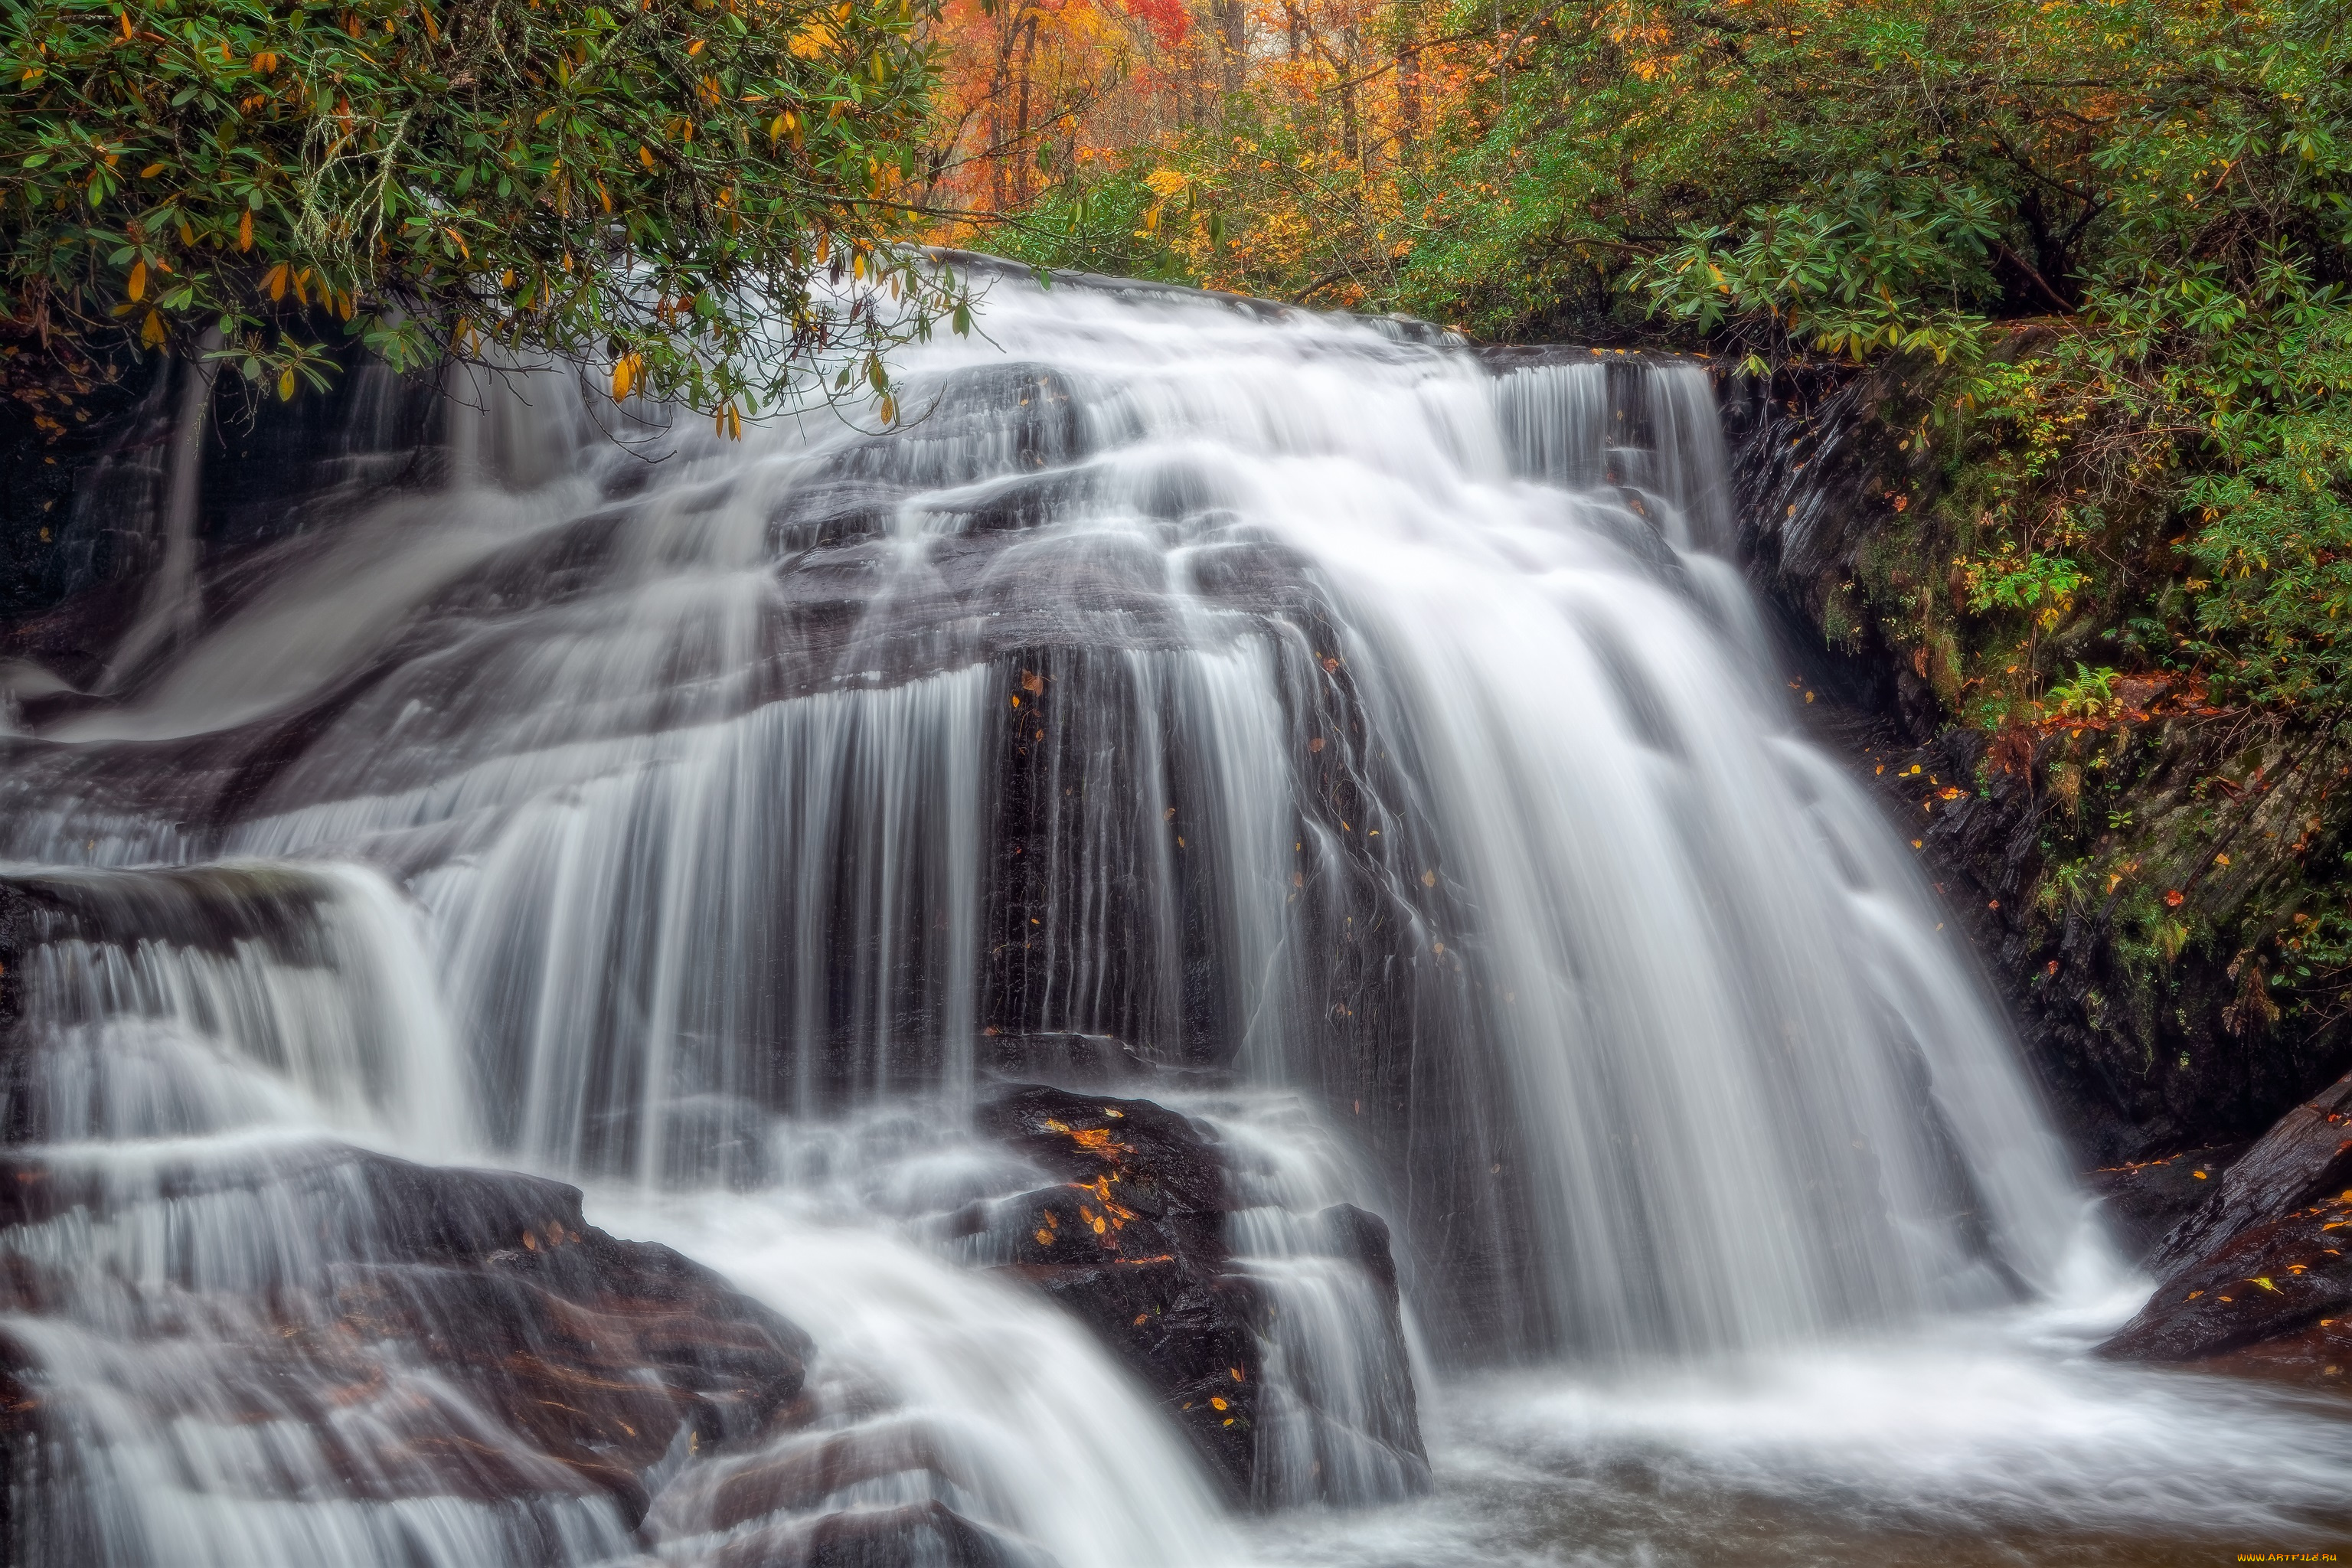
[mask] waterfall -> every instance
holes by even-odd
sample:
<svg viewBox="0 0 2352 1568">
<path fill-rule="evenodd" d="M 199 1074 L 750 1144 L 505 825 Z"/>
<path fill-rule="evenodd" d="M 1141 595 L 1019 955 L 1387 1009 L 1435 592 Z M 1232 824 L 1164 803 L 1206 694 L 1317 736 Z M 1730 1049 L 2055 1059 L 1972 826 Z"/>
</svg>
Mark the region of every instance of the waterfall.
<svg viewBox="0 0 2352 1568">
<path fill-rule="evenodd" d="M 200 488 L 206 423 L 213 399 L 215 366 L 201 357 L 178 365 L 178 405 L 166 454 L 166 492 L 160 518 L 159 539 L 160 557 L 151 573 L 139 616 L 112 658 L 114 685 L 138 673 L 143 662 L 190 637 L 201 621 L 201 606 L 196 598 L 196 507 Z M 200 357 L 219 348 L 220 333 L 213 327 L 201 335 L 196 345 Z"/>
<path fill-rule="evenodd" d="M 1728 546 L 1736 530 L 1706 368 L 1683 361 L 1479 358 L 1442 334 L 1155 292 L 1035 286 L 995 283 L 977 337 L 910 348 L 895 429 L 820 408 L 723 441 L 691 425 L 615 443 L 562 376 L 486 378 L 448 408 L 433 485 L 380 486 L 339 522 L 252 546 L 201 631 L 115 698 L 53 697 L 0 744 L 4 881 L 29 908 L 7 1084 L 11 1154 L 74 1175 L 87 1199 L 0 1232 L 39 1279 L 0 1321 L 52 1423 L 38 1468 L 47 1562 L 739 1561 L 747 1489 L 798 1499 L 786 1562 L 834 1515 L 978 1521 L 1007 1561 L 1219 1563 L 1241 1551 L 1175 1432 L 1108 1354 L 1047 1303 L 972 1267 L 1003 1261 L 959 1221 L 1037 1179 L 971 1131 L 971 1108 L 1050 1037 L 1134 1064 L 1133 1092 L 1185 1108 L 1236 1161 L 1226 1243 L 1269 1304 L 1259 1504 L 1378 1501 L 1420 1490 L 1415 1384 L 1505 1364 L 1619 1369 L 1825 1348 L 2043 1296 L 2078 1254 L 2080 1203 L 2007 1037 L 1895 835 L 1841 769 L 1798 735 Z M 527 1505 L 468 1500 L 388 1460 L 394 1428 L 498 1452 L 505 1427 L 426 1365 L 310 1361 L 271 1385 L 265 1345 L 328 1332 L 328 1317 L 223 1303 L 365 1265 L 376 1243 L 355 1198 L 383 1156 L 522 1169 L 586 1184 L 598 1223 L 679 1245 L 814 1334 L 803 1426 L 695 1482 L 683 1448 L 641 1468 L 642 1525 L 550 1471 Z M 1386 1220 L 1407 1321 L 1358 1264 L 1360 1210 Z M 1412 1369 L 1363 1353 L 1376 1330 L 1416 1343 Z"/>
</svg>

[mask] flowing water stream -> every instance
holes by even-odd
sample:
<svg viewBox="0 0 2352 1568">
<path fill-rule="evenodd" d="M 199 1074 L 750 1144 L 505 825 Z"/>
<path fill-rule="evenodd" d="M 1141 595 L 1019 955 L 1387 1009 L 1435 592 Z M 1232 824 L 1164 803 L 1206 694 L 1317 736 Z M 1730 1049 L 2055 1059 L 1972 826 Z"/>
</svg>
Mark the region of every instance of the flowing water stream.
<svg viewBox="0 0 2352 1568">
<path fill-rule="evenodd" d="M 25 962 L 9 1138 L 103 1198 L 0 1236 L 52 1305 L 5 1320 L 56 1435 L 39 1483 L 11 1479 L 19 1549 L 53 1562 L 254 1563 L 723 1561 L 728 1527 L 659 1499 L 643 1529 L 553 1484 L 529 1505 L 447 1496 L 394 1467 L 355 1488 L 350 1454 L 426 1415 L 492 1450 L 507 1440 L 424 1365 L 383 1365 L 363 1401 L 298 1399 L 247 1302 L 365 1253 L 369 1227 L 323 1142 L 582 1183 L 593 1222 L 699 1258 L 808 1331 L 820 1425 L 879 1444 L 919 1426 L 925 1461 L 822 1499 L 831 1511 L 942 1499 L 1036 1563 L 2187 1563 L 2352 1540 L 2352 1420 L 2340 1402 L 2091 1362 L 2081 1352 L 2134 1306 L 1998 1019 L 1894 834 L 1837 764 L 1798 737 L 1731 549 L 1733 508 L 1705 371 L 1601 358 L 1491 367 L 1428 329 L 1013 279 L 993 285 L 977 338 L 911 350 L 902 428 L 872 432 L 824 412 L 727 440 L 625 425 L 547 375 L 442 406 L 433 481 L 392 488 L 362 463 L 336 522 L 252 543 L 190 585 L 184 476 L 166 475 L 173 579 L 84 702 L 47 698 L 0 744 L 0 861 L 53 914 Z M 1276 1302 L 1257 1514 L 1230 1515 L 1176 1430 L 1086 1332 L 940 1221 L 1035 1179 L 967 1126 L 1016 1041 L 1111 1037 L 1155 1069 L 1138 1093 L 1186 1109 L 1242 1154 L 1231 1247 Z M 1344 1200 L 1388 1218 L 1415 1349 L 1408 1367 L 1367 1353 L 1375 1297 L 1301 1219 Z M 1360 1433 L 1416 1384 L 1436 1481 Z"/>
</svg>

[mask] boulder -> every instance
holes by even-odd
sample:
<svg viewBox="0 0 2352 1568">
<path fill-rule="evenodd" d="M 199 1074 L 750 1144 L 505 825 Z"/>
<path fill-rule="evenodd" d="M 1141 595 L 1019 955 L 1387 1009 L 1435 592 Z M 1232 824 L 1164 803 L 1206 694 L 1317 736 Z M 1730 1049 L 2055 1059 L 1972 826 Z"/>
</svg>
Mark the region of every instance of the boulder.
<svg viewBox="0 0 2352 1568">
<path fill-rule="evenodd" d="M 1276 1349 L 1276 1282 L 1232 1253 L 1227 1224 L 1237 1205 L 1229 1152 L 1210 1126 L 1148 1100 L 1087 1096 L 1051 1087 L 1020 1086 L 979 1108 L 977 1126 L 1062 1182 L 969 1213 L 963 1228 L 992 1237 L 1003 1268 L 1031 1282 L 1083 1323 L 1160 1399 L 1234 1503 L 1285 1501 L 1297 1486 L 1273 1484 L 1268 1374 L 1284 1375 Z M 1377 1346 L 1357 1347 L 1387 1390 L 1378 1430 L 1352 1432 L 1351 1440 L 1391 1451 L 1415 1487 L 1426 1481 L 1388 1229 L 1377 1217 L 1343 1204 L 1305 1217 L 1300 1231 L 1320 1239 L 1318 1253 L 1358 1269 L 1381 1310 L 1373 1316 Z M 1291 1417 L 1317 1394 L 1304 1383 L 1280 1389 Z"/>
<path fill-rule="evenodd" d="M 1085 1096 L 1056 1089 L 1024 1085 L 981 1107 L 977 1125 L 1064 1182 L 1004 1201 L 988 1218 L 988 1228 L 1010 1242 L 1009 1267 L 1087 1325 L 1163 1401 L 1234 1501 L 1247 1500 L 1251 1490 L 1265 1303 L 1255 1281 L 1232 1268 L 1223 1229 L 1228 1204 L 1225 1169 L 1208 1129 L 1153 1102 Z"/>
<path fill-rule="evenodd" d="M 577 1188 L 521 1173 L 431 1167 L 323 1142 L 239 1154 L 169 1158 L 137 1171 L 14 1156 L 0 1163 L 0 1310 L 34 1318 L 86 1314 L 92 1291 L 118 1290 L 125 1300 L 110 1355 L 137 1374 L 109 1377 L 113 1396 L 139 1401 L 145 1422 L 299 1423 L 325 1457 L 318 1471 L 288 1477 L 289 1499 L 457 1496 L 493 1504 L 563 1496 L 607 1499 L 633 1527 L 648 1509 L 648 1481 L 675 1465 L 749 1444 L 800 1394 L 810 1342 L 791 1324 L 665 1246 L 621 1240 L 584 1222 Z M 88 1406 L 83 1364 L 50 1365 L 20 1332 L 5 1346 L 9 1447 L 21 1464 L 41 1464 L 43 1405 Z M 163 1276 L 127 1282 L 65 1259 L 36 1233 L 85 1226 L 159 1237 Z M 354 1406 L 379 1410 L 372 1422 L 343 1418 Z"/>
<path fill-rule="evenodd" d="M 2347 1077 L 2289 1113 L 2221 1174 L 2212 1195 L 2177 1224 L 2150 1256 L 2161 1281 L 2133 1321 L 2100 1347 L 2100 1353 L 2116 1358 L 2189 1363 L 2342 1384 L 2352 1334 L 2352 1077 Z"/>
<path fill-rule="evenodd" d="M 2168 1234 L 2149 1261 L 2158 1271 L 2179 1268 L 2217 1249 L 2242 1232 L 2279 1218 L 2324 1196 L 2352 1185 L 2352 1073 L 2347 1075 L 2287 1113 L 2228 1168 L 2216 1193 Z"/>
</svg>

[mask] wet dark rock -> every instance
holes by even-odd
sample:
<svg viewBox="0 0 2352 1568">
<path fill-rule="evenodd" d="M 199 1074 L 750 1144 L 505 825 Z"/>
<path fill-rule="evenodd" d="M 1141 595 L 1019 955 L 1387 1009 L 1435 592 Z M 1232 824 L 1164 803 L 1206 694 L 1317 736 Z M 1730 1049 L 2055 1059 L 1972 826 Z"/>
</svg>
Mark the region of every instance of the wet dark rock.
<svg viewBox="0 0 2352 1568">
<path fill-rule="evenodd" d="M 2233 1369 L 2290 1372 L 2297 1366 L 2324 1380 L 2341 1377 L 2342 1358 L 2335 1353 L 2352 1312 L 2352 1076 L 2293 1111 L 2224 1172 L 2212 1196 L 2176 1226 L 2152 1254 L 2162 1280 L 2138 1315 L 2101 1348 L 2101 1353 L 2122 1359 L 2203 1363 L 2234 1356 Z"/>
<path fill-rule="evenodd" d="M 2112 1234 L 2135 1261 L 2146 1261 L 2168 1234 L 2219 1192 L 2221 1176 L 2244 1150 L 2242 1145 L 2221 1145 L 2160 1159 L 2105 1167 L 2084 1173 L 2084 1185 L 2100 1200 Z"/>
<path fill-rule="evenodd" d="M 0 620 L 24 615 L 53 602 L 57 592 L 47 584 L 65 527 L 74 515 L 77 485 L 100 454 L 132 438 L 142 405 L 157 375 L 154 357 L 127 353 L 89 357 L 58 347 L 46 353 L 15 323 L 1 325 L 0 414 Z"/>
<path fill-rule="evenodd" d="M 1148 1100 L 1105 1100 L 1057 1088 L 1022 1086 L 982 1106 L 976 1115 L 980 1131 L 1004 1142 L 1045 1169 L 1077 1184 L 1091 1184 L 1107 1176 L 1120 1183 L 1120 1199 L 1155 1215 L 1220 1214 L 1229 1205 L 1225 1158 L 1211 1131 L 1190 1118 Z"/>
<path fill-rule="evenodd" d="M 981 1107 L 977 1125 L 1064 1182 L 998 1204 L 984 1224 L 1005 1246 L 1009 1266 L 1087 1326 L 1158 1395 L 1235 1503 L 1265 1500 L 1261 1430 L 1273 1303 L 1267 1285 L 1231 1254 L 1225 1229 L 1235 1201 L 1230 1152 L 1205 1125 L 1150 1101 L 1087 1096 L 1055 1088 L 1023 1086 Z M 1418 1461 L 1422 1455 L 1387 1226 L 1376 1216 L 1342 1204 L 1314 1216 L 1332 1255 L 1361 1267 L 1386 1300 L 1389 1344 L 1379 1349 L 1403 1392 L 1387 1406 L 1398 1414 L 1395 1429 L 1365 1435 Z"/>
<path fill-rule="evenodd" d="M 1173 1411 L 1180 1426 L 1234 1501 L 1250 1497 L 1266 1303 L 1256 1282 L 1233 1268 L 1223 1230 L 1229 1189 L 1221 1149 L 1198 1122 L 1149 1101 L 1089 1097 L 1029 1085 L 988 1103 L 978 1112 L 978 1126 L 1066 1183 L 1004 1201 L 990 1226 L 1012 1236 L 1011 1267 L 1085 1324 Z"/>
<path fill-rule="evenodd" d="M 0 621 L 19 621 L 8 641 L 84 674 L 101 667 L 106 642 L 82 634 L 128 620 L 140 576 L 153 564 L 161 542 L 139 522 L 153 513 L 166 483 L 165 462 L 184 363 L 134 353 L 76 365 L 47 353 L 12 356 L 0 372 L 0 403 L 58 416 L 47 432 L 32 417 L 0 420 Z M 430 379 L 397 377 L 354 349 L 331 351 L 345 363 L 328 391 L 287 404 L 255 399 L 241 377 L 216 377 L 197 499 L 197 533 L 207 545 L 251 544 L 327 525 L 388 489 L 419 488 L 442 472 L 426 440 L 440 400 Z M 43 626 L 35 617 L 78 596 L 73 614 Z M 49 383 L 37 390 L 22 385 L 27 373 Z"/>
<path fill-rule="evenodd" d="M 2200 1371 L 2301 1384 L 2337 1392 L 2352 1393 L 2352 1313 L 2344 1313 L 2313 1321 L 2302 1328 L 2195 1363 Z"/>
<path fill-rule="evenodd" d="M 809 1522 L 779 1525 L 729 1541 L 709 1560 L 714 1568 L 1045 1568 L 1036 1553 L 1016 1551 L 989 1531 L 937 1500 L 889 1508 L 840 1512 Z"/>
<path fill-rule="evenodd" d="M 1156 1076 L 1159 1067 L 1122 1041 L 1111 1036 L 1072 1032 L 1012 1033 L 999 1032 L 982 1036 L 975 1056 L 984 1070 L 1012 1080 L 1047 1079 L 1056 1084 L 1076 1087 L 1131 1085 Z"/>
<path fill-rule="evenodd" d="M 2352 1267 L 2342 1247 L 2352 1236 L 2352 1198 L 2309 1205 L 2296 1213 L 2240 1233 L 2186 1268 L 2168 1275 L 2133 1321 L 2099 1349 L 2116 1359 L 2194 1363 L 2305 1332 L 2352 1313 Z"/>
<path fill-rule="evenodd" d="M 801 1390 L 809 1341 L 788 1322 L 666 1247 L 618 1239 L 583 1221 L 577 1188 L 513 1173 L 431 1167 L 324 1143 L 243 1158 L 165 1163 L 129 1199 L 118 1171 L 19 1157 L 0 1161 L 0 1233 L 66 1222 L 152 1226 L 165 1207 L 200 1227 L 210 1212 L 246 1221 L 270 1215 L 313 1244 L 231 1288 L 175 1265 L 162 1290 L 145 1289 L 126 1354 L 136 1358 L 165 1340 L 203 1342 L 208 1373 L 194 1388 L 153 1377 L 131 1384 L 160 1423 L 178 1414 L 301 1421 L 340 1462 L 341 1479 L 354 1499 L 452 1494 L 496 1503 L 558 1494 L 607 1497 L 632 1523 L 647 1510 L 647 1475 L 673 1457 L 720 1455 L 763 1433 Z M 386 1394 L 421 1370 L 464 1402 L 398 1397 L 396 1424 L 380 1436 L 355 1440 L 336 1409 Z M 3 1247 L 17 1263 L 0 1275 L 0 1310 L 38 1316 L 65 1307 L 63 1280 L 22 1261 L 31 1247 Z M 8 1355 L 8 1374 L 37 1410 L 50 1373 L 18 1347 Z M 475 1417 L 504 1429 L 488 1443 Z"/>
<path fill-rule="evenodd" d="M 2150 1261 L 2158 1268 L 2174 1268 L 2199 1258 L 2244 1231 L 2284 1216 L 2352 1184 L 2352 1074 L 2293 1110 L 2230 1166 L 2211 1197 L 2166 1237 Z"/>
<path fill-rule="evenodd" d="M 24 954 L 37 942 L 42 914 L 32 893 L 5 881 L 0 881 L 0 1037 L 5 1037 L 17 1022 L 21 1013 L 21 983 Z"/>
</svg>

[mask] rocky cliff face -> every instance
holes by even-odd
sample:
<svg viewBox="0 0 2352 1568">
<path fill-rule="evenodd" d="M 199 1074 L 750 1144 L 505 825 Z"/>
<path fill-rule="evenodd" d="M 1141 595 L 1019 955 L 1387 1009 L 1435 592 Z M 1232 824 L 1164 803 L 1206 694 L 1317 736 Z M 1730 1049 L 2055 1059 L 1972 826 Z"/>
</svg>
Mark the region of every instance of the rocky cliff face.
<svg viewBox="0 0 2352 1568">
<path fill-rule="evenodd" d="M 1775 612 L 1793 700 L 1822 739 L 1850 758 L 1874 784 L 2011 1008 L 2043 1089 L 2086 1168 L 2103 1167 L 2126 1197 L 2154 1189 L 2125 1170 L 2184 1153 L 2220 1160 L 2352 1063 L 2352 1037 L 2305 942 L 2317 915 L 2340 904 L 2345 816 L 2336 799 L 2341 763 L 2321 739 L 2203 708 L 2192 676 L 2126 677 L 2100 713 L 1988 733 L 1965 724 L 1956 649 L 1893 604 L 1886 584 L 1909 581 L 1928 595 L 1950 592 L 1934 531 L 1916 521 L 1953 484 L 1954 459 L 1931 448 L 1922 391 L 1888 377 L 1822 373 L 1730 380 L 1724 392 L 1751 576 Z M 2051 664 L 2130 662 L 2092 616 Z"/>
</svg>

